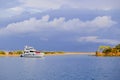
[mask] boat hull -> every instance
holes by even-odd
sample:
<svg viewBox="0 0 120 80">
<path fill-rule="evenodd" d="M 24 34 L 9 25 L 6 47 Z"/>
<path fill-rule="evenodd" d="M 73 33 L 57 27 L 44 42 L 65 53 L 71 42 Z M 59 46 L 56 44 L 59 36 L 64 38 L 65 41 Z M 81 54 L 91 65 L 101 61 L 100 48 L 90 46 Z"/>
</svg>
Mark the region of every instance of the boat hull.
<svg viewBox="0 0 120 80">
<path fill-rule="evenodd" d="M 40 58 L 44 57 L 44 55 L 32 54 L 21 54 L 20 57 L 24 57 L 33 58 Z"/>
</svg>

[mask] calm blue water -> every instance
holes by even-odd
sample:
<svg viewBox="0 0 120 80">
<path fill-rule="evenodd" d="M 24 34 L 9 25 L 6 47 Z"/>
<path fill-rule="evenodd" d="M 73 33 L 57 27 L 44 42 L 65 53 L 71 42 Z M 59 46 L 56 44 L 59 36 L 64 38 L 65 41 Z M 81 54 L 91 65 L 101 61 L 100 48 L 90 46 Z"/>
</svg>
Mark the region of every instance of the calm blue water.
<svg viewBox="0 0 120 80">
<path fill-rule="evenodd" d="M 44 58 L 40 59 L 41 58 L 29 58 L 11 57 L 0 57 L 0 80 L 120 80 L 120 57 L 99 57 L 83 55 L 67 55 L 65 56 L 48 56 Z"/>
</svg>

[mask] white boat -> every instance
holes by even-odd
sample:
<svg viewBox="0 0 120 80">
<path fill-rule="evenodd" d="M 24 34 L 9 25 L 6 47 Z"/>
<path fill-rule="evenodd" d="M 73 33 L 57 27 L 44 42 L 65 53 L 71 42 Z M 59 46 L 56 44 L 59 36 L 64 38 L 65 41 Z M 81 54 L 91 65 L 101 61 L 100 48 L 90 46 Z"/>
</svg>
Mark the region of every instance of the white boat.
<svg viewBox="0 0 120 80">
<path fill-rule="evenodd" d="M 25 47 L 23 52 L 24 53 L 19 56 L 22 57 L 27 57 L 36 58 L 40 58 L 44 57 L 44 53 L 39 51 L 38 51 L 32 47 L 26 46 Z"/>
</svg>

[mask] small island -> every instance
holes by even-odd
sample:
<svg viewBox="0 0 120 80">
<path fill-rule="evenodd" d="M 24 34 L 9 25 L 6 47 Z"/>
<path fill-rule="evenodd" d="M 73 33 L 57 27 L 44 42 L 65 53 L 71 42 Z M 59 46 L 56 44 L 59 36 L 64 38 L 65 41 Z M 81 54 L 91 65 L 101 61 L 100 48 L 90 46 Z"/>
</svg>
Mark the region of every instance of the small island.
<svg viewBox="0 0 120 80">
<path fill-rule="evenodd" d="M 96 56 L 120 56 L 120 44 L 116 45 L 115 47 L 105 46 L 99 46 L 98 50 L 96 52 Z"/>
</svg>

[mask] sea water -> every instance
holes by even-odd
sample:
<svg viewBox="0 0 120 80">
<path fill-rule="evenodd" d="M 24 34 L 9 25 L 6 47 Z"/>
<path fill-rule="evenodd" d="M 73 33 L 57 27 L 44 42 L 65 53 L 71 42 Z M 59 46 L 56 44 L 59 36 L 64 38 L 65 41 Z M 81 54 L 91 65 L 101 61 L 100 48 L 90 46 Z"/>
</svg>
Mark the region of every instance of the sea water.
<svg viewBox="0 0 120 80">
<path fill-rule="evenodd" d="M 44 58 L 30 58 L 12 57 L 0 57 L 0 80 L 120 80 L 120 57 L 99 57 L 87 55 L 64 55 L 62 56 L 47 56 Z"/>
</svg>

